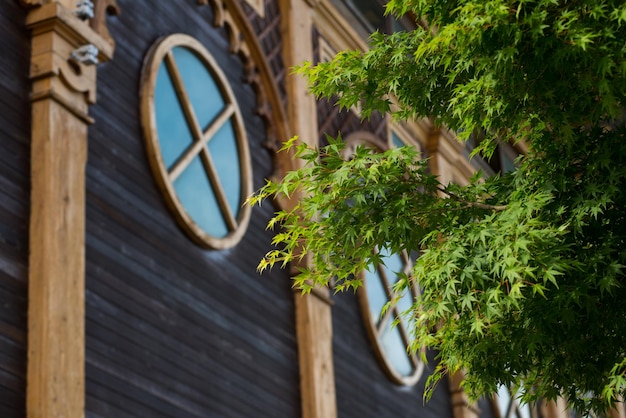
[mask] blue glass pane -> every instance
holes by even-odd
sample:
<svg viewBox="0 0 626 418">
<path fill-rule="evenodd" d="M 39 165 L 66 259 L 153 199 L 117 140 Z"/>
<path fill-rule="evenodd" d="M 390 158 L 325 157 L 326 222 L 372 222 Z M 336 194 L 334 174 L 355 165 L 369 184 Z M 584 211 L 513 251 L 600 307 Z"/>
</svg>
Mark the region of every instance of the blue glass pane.
<svg viewBox="0 0 626 418">
<path fill-rule="evenodd" d="M 371 272 L 366 269 L 365 274 L 366 287 L 365 287 L 369 304 L 370 314 L 375 324 L 379 321 L 381 312 L 384 306 L 389 300 L 386 293 L 381 279 L 377 271 Z"/>
<path fill-rule="evenodd" d="M 154 102 L 157 133 L 163 159 L 165 166 L 169 169 L 174 162 L 180 157 L 183 152 L 193 141 L 192 135 L 186 120 L 165 63 L 161 63 L 157 77 Z"/>
<path fill-rule="evenodd" d="M 178 46 L 174 48 L 172 51 L 184 84 L 186 90 L 200 126 L 203 131 L 220 112 L 224 107 L 224 100 L 220 91 L 213 77 L 203 62 L 192 52 L 187 48 Z"/>
<path fill-rule="evenodd" d="M 405 325 L 406 332 L 411 332 L 413 325 L 413 320 L 412 316 L 403 315 L 413 306 L 413 294 L 408 289 L 397 302 L 398 311 L 401 315 L 401 319 Z"/>
<path fill-rule="evenodd" d="M 227 198 L 232 214 L 236 219 L 242 205 L 241 196 L 241 179 L 239 159 L 236 139 L 231 119 L 209 140 L 208 147 L 213 160 L 213 163 Z"/>
<path fill-rule="evenodd" d="M 174 183 L 174 187 L 180 201 L 193 221 L 206 232 L 214 237 L 221 238 L 226 236 L 229 231 L 221 213 L 217 200 L 199 156 L 192 160 L 188 167 L 184 170 Z"/>
<path fill-rule="evenodd" d="M 508 389 L 503 384 L 498 387 L 496 399 L 498 407 L 500 414 L 500 416 L 504 418 L 508 418 L 508 414 L 511 402 L 511 395 Z"/>
<path fill-rule="evenodd" d="M 406 347 L 398 327 L 391 327 L 391 321 L 389 321 L 381 336 L 381 344 L 389 361 L 396 371 L 403 376 L 410 376 L 414 370 L 413 364 L 410 360 Z"/>
<path fill-rule="evenodd" d="M 404 270 L 404 263 L 402 257 L 398 254 L 390 254 L 389 249 L 384 248 L 379 251 L 384 263 L 384 270 L 390 285 L 391 285 L 397 281 L 398 277 L 397 278 L 398 273 L 402 273 Z"/>
<path fill-rule="evenodd" d="M 406 145 L 399 137 L 395 132 L 392 132 L 392 143 L 394 147 L 398 147 L 398 148 Z"/>
<path fill-rule="evenodd" d="M 516 170 L 516 168 L 514 163 L 512 160 L 505 157 L 502 161 L 502 171 L 506 173 L 511 172 Z"/>
<path fill-rule="evenodd" d="M 532 418 L 532 415 L 530 405 L 526 404 L 520 404 L 519 410 L 519 414 L 521 418 Z"/>
</svg>

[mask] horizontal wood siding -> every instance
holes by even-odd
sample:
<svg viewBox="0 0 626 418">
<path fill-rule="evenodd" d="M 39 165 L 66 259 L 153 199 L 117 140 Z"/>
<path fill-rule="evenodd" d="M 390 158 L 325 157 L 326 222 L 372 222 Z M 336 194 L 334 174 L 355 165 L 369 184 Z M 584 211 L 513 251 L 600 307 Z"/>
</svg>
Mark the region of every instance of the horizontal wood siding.
<svg viewBox="0 0 626 418">
<path fill-rule="evenodd" d="M 25 396 L 27 309 L 29 196 L 30 184 L 30 124 L 29 83 L 28 79 L 30 48 L 30 37 L 25 27 L 25 11 L 14 1 L 5 1 L 0 3 L 0 96 L 0 417 L 8 418 L 25 416 Z"/>
<path fill-rule="evenodd" d="M 434 362 L 432 358 L 418 383 L 411 387 L 394 385 L 384 372 L 367 335 L 364 323 L 360 313 L 357 296 L 350 291 L 334 296 L 333 317 L 333 326 L 334 338 L 333 343 L 336 379 L 336 388 L 339 418 L 354 418 L 371 417 L 390 418 L 394 417 L 411 418 L 452 418 L 452 408 L 447 380 L 443 380 L 437 387 L 430 401 L 425 403 L 423 399 L 424 384 L 428 374 L 432 370 Z"/>
<path fill-rule="evenodd" d="M 205 250 L 195 245 L 180 229 L 168 209 L 149 168 L 139 120 L 139 82 L 142 60 L 156 38 L 176 32 L 186 33 L 201 41 L 221 65 L 229 80 L 241 107 L 251 148 L 255 190 L 272 173 L 271 156 L 263 147 L 265 127 L 254 111 L 256 100 L 252 88 L 241 82 L 243 75 L 240 59 L 228 53 L 225 31 L 212 27 L 213 18 L 210 6 L 197 6 L 196 1 L 117 0 L 123 14 L 110 20 L 109 28 L 117 43 L 114 59 L 98 68 L 98 103 L 90 110 L 97 123 L 90 128 L 87 188 L 87 400 L 87 417 L 252 417 L 261 416 L 296 417 L 300 415 L 298 373 L 292 291 L 285 271 L 259 276 L 255 269 L 259 259 L 270 249 L 271 232 L 265 231 L 265 224 L 274 209 L 269 204 L 255 209 L 246 235 L 236 247 L 223 251 Z"/>
</svg>

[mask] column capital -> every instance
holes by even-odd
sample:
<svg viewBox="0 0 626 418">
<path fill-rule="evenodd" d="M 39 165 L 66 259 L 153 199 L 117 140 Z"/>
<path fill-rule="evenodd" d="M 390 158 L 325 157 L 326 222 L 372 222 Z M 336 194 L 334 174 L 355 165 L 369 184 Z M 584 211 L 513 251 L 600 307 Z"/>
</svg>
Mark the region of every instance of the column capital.
<svg viewBox="0 0 626 418">
<path fill-rule="evenodd" d="M 32 32 L 31 61 L 29 75 L 32 81 L 31 99 L 33 102 L 50 98 L 58 102 L 84 121 L 93 122 L 87 114 L 89 105 L 96 102 L 96 63 L 110 60 L 113 56 L 114 44 L 108 36 L 105 25 L 100 22 L 96 25 L 88 20 L 81 20 L 74 9 L 70 9 L 61 2 L 38 0 L 22 0 L 22 4 L 33 6 L 27 16 L 26 25 Z M 95 11 L 101 14 L 93 19 L 103 19 L 107 9 L 117 5 L 114 0 L 97 0 Z M 102 35 L 94 29 L 99 28 Z"/>
</svg>

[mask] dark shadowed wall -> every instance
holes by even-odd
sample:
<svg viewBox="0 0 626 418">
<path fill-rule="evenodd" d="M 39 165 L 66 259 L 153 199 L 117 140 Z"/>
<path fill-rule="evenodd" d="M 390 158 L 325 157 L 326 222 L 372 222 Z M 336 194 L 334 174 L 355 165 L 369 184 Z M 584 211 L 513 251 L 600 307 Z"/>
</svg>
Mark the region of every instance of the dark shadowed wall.
<svg viewBox="0 0 626 418">
<path fill-rule="evenodd" d="M 30 36 L 25 26 L 25 11 L 14 1 L 5 1 L 0 4 L 0 191 L 0 417 L 8 418 L 25 416 L 26 335 L 28 271 L 28 240 L 30 173 L 30 113 L 28 76 L 30 55 Z"/>
</svg>

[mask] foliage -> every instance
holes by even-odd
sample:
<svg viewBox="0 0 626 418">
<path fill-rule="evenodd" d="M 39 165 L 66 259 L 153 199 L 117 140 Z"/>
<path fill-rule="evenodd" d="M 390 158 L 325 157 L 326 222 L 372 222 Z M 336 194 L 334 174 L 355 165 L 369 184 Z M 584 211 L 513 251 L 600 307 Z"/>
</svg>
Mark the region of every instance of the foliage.
<svg viewBox="0 0 626 418">
<path fill-rule="evenodd" d="M 279 246 L 260 262 L 260 269 L 312 257 L 295 282 L 304 290 L 335 281 L 337 290 L 359 287 L 358 272 L 381 261 L 373 251 L 374 247 L 422 252 L 412 272 L 423 291 L 411 310 L 416 319 L 414 350 L 425 344 L 439 350 L 439 366 L 432 380 L 463 368 L 466 373 L 465 386 L 474 397 L 494 392 L 499 383 L 520 389 L 524 401 L 565 396 L 576 409 L 603 411 L 626 393 L 626 194 L 626 125 L 623 120 L 626 89 L 626 3 L 620 0 L 391 0 L 387 10 L 398 15 L 410 12 L 426 24 L 411 32 L 371 35 L 369 52 L 340 52 L 332 62 L 302 66 L 297 70 L 309 78 L 311 89 L 319 97 L 337 97 L 342 108 L 360 104 L 366 117 L 374 110 L 389 112 L 399 119 L 427 117 L 456 131 L 463 140 L 478 130 L 487 134 L 478 151 L 488 158 L 498 141 L 526 141 L 531 148 L 514 173 L 473 180 L 466 186 L 439 184 L 417 152 L 405 147 L 376 154 L 360 147 L 352 159 L 344 161 L 341 137 L 318 151 L 292 140 L 285 144 L 307 163 L 304 168 L 287 174 L 280 182 L 270 182 L 250 201 L 255 204 L 271 196 L 298 197 L 294 209 L 278 212 L 270 224 L 283 226 L 273 241 Z"/>
</svg>

